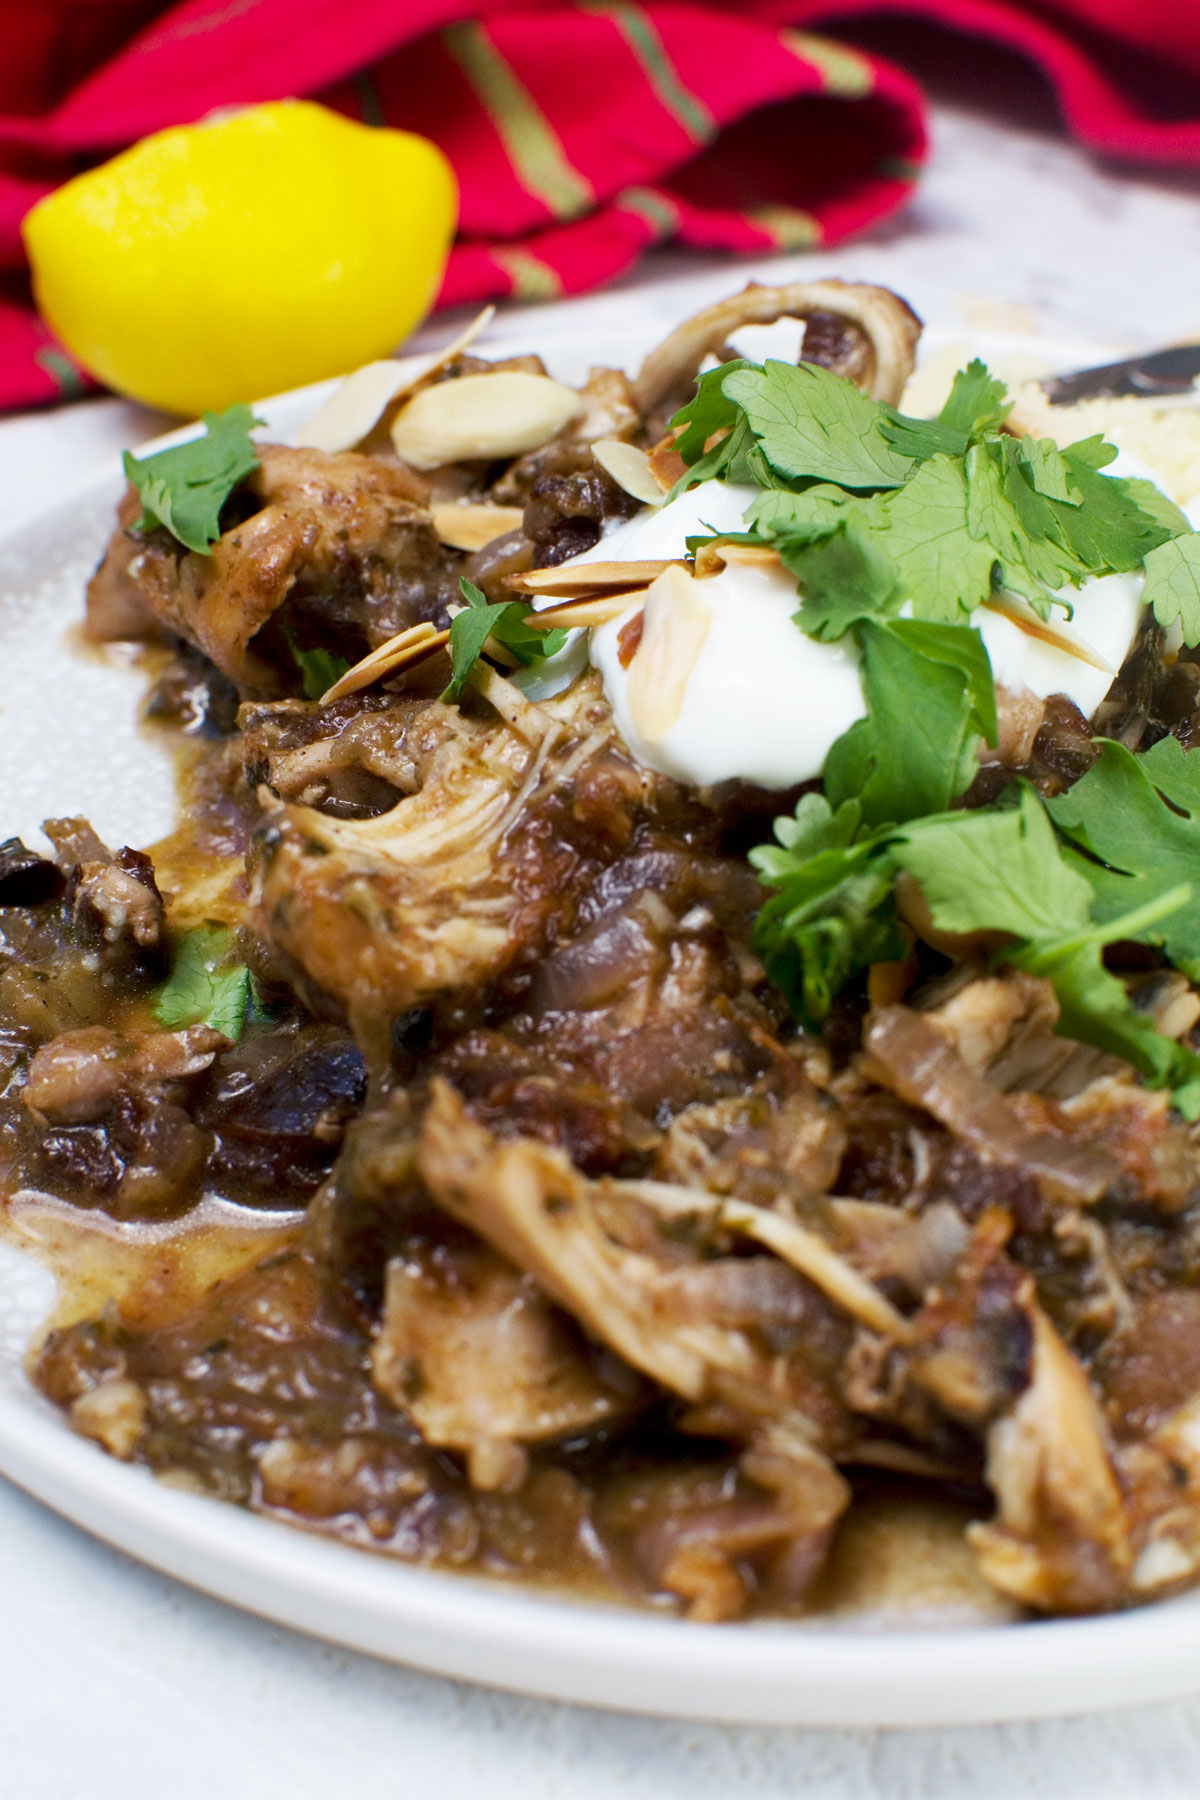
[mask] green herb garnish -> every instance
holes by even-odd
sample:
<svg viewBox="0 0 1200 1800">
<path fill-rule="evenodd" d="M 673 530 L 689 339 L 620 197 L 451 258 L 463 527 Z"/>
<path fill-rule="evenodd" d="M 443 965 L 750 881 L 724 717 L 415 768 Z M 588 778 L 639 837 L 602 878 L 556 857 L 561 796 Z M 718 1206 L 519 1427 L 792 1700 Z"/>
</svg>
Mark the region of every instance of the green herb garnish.
<svg viewBox="0 0 1200 1800">
<path fill-rule="evenodd" d="M 675 416 L 676 448 L 689 467 L 675 492 L 712 477 L 753 482 L 762 489 L 746 513 L 752 540 L 772 545 L 798 580 L 802 600 L 795 620 L 809 635 L 833 641 L 866 619 L 881 623 L 903 612 L 920 621 L 960 625 L 1000 587 L 1019 594 L 1045 619 L 1054 607 L 1072 610 L 1061 592 L 1096 576 L 1146 567 L 1145 599 L 1163 625 L 1179 622 L 1189 643 L 1200 642 L 1200 544 L 1181 513 L 1147 483 L 1104 474 L 1117 451 L 1099 436 L 1061 449 L 1049 441 L 1011 437 L 1002 430 L 1008 407 L 1002 386 L 978 360 L 960 372 L 937 420 L 911 419 L 819 366 L 769 361 L 762 366 L 733 361 L 701 377 L 695 398 Z"/>
<path fill-rule="evenodd" d="M 794 818 L 776 821 L 777 844 L 751 852 L 751 860 L 772 892 L 758 917 L 757 942 L 772 978 L 789 994 L 801 1019 L 818 1026 L 837 992 L 872 963 L 902 956 L 905 942 L 895 914 L 894 883 L 902 870 L 916 878 L 935 927 L 951 933 L 1001 933 L 1008 941 L 995 960 L 1049 979 L 1060 1003 L 1060 1033 L 1127 1059 L 1153 1086 L 1171 1088 L 1175 1105 L 1189 1118 L 1200 1116 L 1200 1055 L 1158 1032 L 1102 962 L 1106 944 L 1151 935 L 1187 914 L 1194 892 L 1189 883 L 1159 892 L 1143 907 L 1098 920 L 1090 881 L 1063 852 L 1045 808 L 1031 787 L 1021 788 L 1018 806 L 946 813 L 864 830 L 857 801 L 845 801 L 835 812 L 822 795 L 805 795 Z"/>
<path fill-rule="evenodd" d="M 170 977 L 156 997 L 153 1016 L 162 1027 L 173 1028 L 203 1023 L 237 1041 L 245 1025 L 248 1008 L 255 999 L 253 980 L 247 967 L 235 959 L 234 933 L 226 927 L 206 926 L 185 934 L 177 946 Z"/>
<path fill-rule="evenodd" d="M 304 695 L 308 700 L 317 701 L 347 672 L 351 665 L 349 661 L 323 648 L 304 650 L 299 648 L 289 627 L 284 625 L 284 634 L 291 654 L 301 674 Z"/>
<path fill-rule="evenodd" d="M 135 529 L 145 531 L 161 525 L 188 549 L 207 555 L 221 534 L 219 519 L 222 508 L 238 484 L 260 465 L 249 434 L 253 427 L 262 423 L 247 405 L 236 404 L 220 414 L 204 413 L 205 435 L 139 460 L 126 451 L 123 458 L 124 471 L 140 496 L 143 511 Z"/>
<path fill-rule="evenodd" d="M 481 589 L 463 577 L 459 586 L 467 606 L 451 620 L 449 646 L 453 677 L 441 696 L 442 701 L 457 701 L 463 693 L 469 674 L 483 653 L 489 638 L 506 648 L 521 666 L 527 667 L 556 653 L 566 644 L 568 633 L 564 629 L 538 630 L 525 622 L 530 607 L 524 602 L 489 603 Z"/>
</svg>

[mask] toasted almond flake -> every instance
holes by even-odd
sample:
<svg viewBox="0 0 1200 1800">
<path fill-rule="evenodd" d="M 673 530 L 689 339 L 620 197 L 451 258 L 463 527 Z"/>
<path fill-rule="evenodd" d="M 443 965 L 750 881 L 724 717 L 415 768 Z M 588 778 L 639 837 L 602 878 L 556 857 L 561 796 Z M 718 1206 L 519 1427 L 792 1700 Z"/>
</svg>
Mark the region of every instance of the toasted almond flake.
<svg viewBox="0 0 1200 1800">
<path fill-rule="evenodd" d="M 1082 640 L 1065 635 L 1024 608 L 1020 602 L 1002 594 L 993 594 L 984 604 L 991 610 L 1006 618 L 1025 634 L 1041 641 L 1112 677 L 1116 676 L 1117 670 Z"/>
<path fill-rule="evenodd" d="M 297 444 L 335 453 L 353 448 L 367 437 L 393 402 L 457 358 L 487 328 L 495 314 L 495 306 L 488 306 L 441 351 L 369 363 L 349 375 L 297 434 Z"/>
<path fill-rule="evenodd" d="M 574 598 L 615 589 L 626 591 L 648 585 L 676 563 L 674 559 L 619 562 L 601 562 L 566 564 L 505 577 L 507 587 L 523 593 Z"/>
<path fill-rule="evenodd" d="M 699 584 L 683 567 L 672 564 L 646 591 L 643 634 L 630 666 L 628 698 L 631 715 L 638 732 L 648 744 L 658 743 L 679 719 L 687 682 L 708 636 L 713 616 Z"/>
<path fill-rule="evenodd" d="M 648 454 L 648 460 L 653 473 L 665 491 L 669 491 L 686 473 L 688 466 L 675 448 L 675 442 L 685 428 L 680 427 L 670 431 L 651 448 Z"/>
<path fill-rule="evenodd" d="M 364 688 L 385 677 L 425 659 L 444 647 L 449 641 L 449 630 L 438 631 L 430 624 L 425 622 L 400 633 L 377 648 L 344 673 L 321 697 L 319 704 L 326 705 Z"/>
<path fill-rule="evenodd" d="M 767 545 L 732 543 L 718 538 L 698 545 L 694 560 L 694 573 L 698 579 L 710 578 L 722 572 L 728 566 L 770 569 L 782 567 L 779 552 Z"/>
<path fill-rule="evenodd" d="M 548 630 L 556 628 L 598 627 L 618 618 L 627 611 L 632 603 L 643 596 L 646 590 L 640 587 L 630 592 L 624 592 L 574 599 L 526 615 L 525 623 L 534 628 Z"/>
<path fill-rule="evenodd" d="M 583 409 L 583 401 L 576 391 L 547 377 L 522 371 L 509 370 L 450 379 L 419 390 L 399 411 L 392 425 L 392 442 L 399 456 L 415 469 L 426 471 L 459 461 L 514 457 L 543 446 Z"/>
<path fill-rule="evenodd" d="M 655 506 L 661 505 L 666 492 L 672 484 L 660 482 L 646 452 L 619 439 L 608 438 L 596 441 L 592 446 L 595 459 L 621 488 L 643 504 Z"/>
<path fill-rule="evenodd" d="M 430 510 L 439 540 L 450 547 L 470 551 L 481 549 L 499 537 L 520 528 L 523 521 L 523 509 L 488 503 L 458 503 L 432 506 Z"/>
<path fill-rule="evenodd" d="M 737 566 L 771 568 L 779 567 L 781 563 L 779 552 L 772 547 L 767 545 L 730 542 L 721 545 L 721 553 L 726 563 Z"/>
</svg>

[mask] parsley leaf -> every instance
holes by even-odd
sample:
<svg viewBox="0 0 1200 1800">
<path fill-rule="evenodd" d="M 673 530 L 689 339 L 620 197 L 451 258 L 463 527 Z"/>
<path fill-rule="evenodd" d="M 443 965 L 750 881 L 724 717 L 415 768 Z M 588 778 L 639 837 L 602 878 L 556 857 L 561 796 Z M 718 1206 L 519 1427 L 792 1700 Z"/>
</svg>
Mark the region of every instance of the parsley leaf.
<svg viewBox="0 0 1200 1800">
<path fill-rule="evenodd" d="M 976 748 L 980 737 L 996 741 L 995 691 L 987 655 L 978 632 L 966 626 L 942 626 L 922 621 L 896 620 L 884 625 L 867 622 L 858 627 L 863 650 L 862 680 L 868 716 L 851 727 L 832 747 L 825 765 L 825 791 L 834 807 L 856 798 L 868 826 L 899 823 L 944 809 L 969 786 L 977 770 Z"/>
<path fill-rule="evenodd" d="M 1200 765 L 1194 765 L 1175 738 L 1168 737 L 1137 757 L 1116 742 L 1106 742 L 1098 762 L 1068 791 L 1048 804 L 1057 829 L 1089 856 L 1072 855 L 1072 862 L 1091 887 L 1094 918 L 1107 922 L 1194 881 L 1200 870 Z M 1200 888 L 1170 916 L 1138 933 L 1146 941 L 1162 946 L 1171 962 L 1193 979 L 1200 979 Z"/>
<path fill-rule="evenodd" d="M 529 609 L 525 602 L 489 603 L 479 587 L 465 578 L 460 578 L 460 589 L 467 605 L 451 620 L 449 646 L 452 665 L 452 680 L 440 696 L 443 701 L 456 701 L 461 697 L 471 670 L 479 659 L 489 638 L 504 646 L 523 667 L 553 655 L 567 643 L 568 632 L 563 629 L 539 630 L 525 622 Z"/>
<path fill-rule="evenodd" d="M 242 1033 L 252 992 L 251 975 L 243 963 L 233 961 L 234 934 L 226 927 L 206 926 L 186 934 L 177 947 L 170 977 L 157 995 L 153 1015 L 158 1024 L 171 1029 L 203 1022 L 235 1041 Z"/>
<path fill-rule="evenodd" d="M 123 459 L 124 471 L 141 498 L 143 510 L 135 528 L 143 532 L 161 524 L 187 549 L 207 555 L 220 533 L 220 511 L 236 486 L 260 465 L 249 434 L 253 427 L 261 424 L 248 405 L 236 404 L 220 414 L 204 413 L 205 435 L 139 460 L 126 450 Z"/>
<path fill-rule="evenodd" d="M 790 478 L 815 478 L 853 489 L 874 489 L 900 486 L 915 471 L 915 459 L 894 449 L 885 434 L 886 411 L 848 380 L 814 364 L 791 365 L 769 360 L 761 369 L 747 365 L 724 377 L 722 393 L 742 408 L 760 444 L 765 460 L 777 474 Z"/>
</svg>

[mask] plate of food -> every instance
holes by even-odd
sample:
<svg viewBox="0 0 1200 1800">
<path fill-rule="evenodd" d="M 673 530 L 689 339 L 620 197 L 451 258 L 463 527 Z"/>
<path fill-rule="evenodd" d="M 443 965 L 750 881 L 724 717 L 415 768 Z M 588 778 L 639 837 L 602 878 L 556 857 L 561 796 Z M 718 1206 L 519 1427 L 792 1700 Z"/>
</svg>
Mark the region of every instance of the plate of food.
<svg viewBox="0 0 1200 1800">
<path fill-rule="evenodd" d="M 438 353 L 381 364 L 158 442 L 0 544 L 8 841 L 0 849 L 0 1038 L 4 1058 L 0 1472 L 108 1542 L 213 1594 L 308 1632 L 441 1673 L 584 1703 L 741 1721 L 886 1724 L 1014 1718 L 1170 1697 L 1196 1685 L 1200 1560 L 1200 1050 L 1200 776 L 1200 554 L 1185 511 L 1200 488 L 1200 426 L 1187 401 L 1050 404 L 1037 376 L 1103 359 L 1096 347 L 1007 339 L 936 343 L 915 374 L 919 322 L 886 290 L 831 281 L 751 289 L 682 323 L 629 373 L 597 343 L 487 360 L 486 320 Z"/>
</svg>

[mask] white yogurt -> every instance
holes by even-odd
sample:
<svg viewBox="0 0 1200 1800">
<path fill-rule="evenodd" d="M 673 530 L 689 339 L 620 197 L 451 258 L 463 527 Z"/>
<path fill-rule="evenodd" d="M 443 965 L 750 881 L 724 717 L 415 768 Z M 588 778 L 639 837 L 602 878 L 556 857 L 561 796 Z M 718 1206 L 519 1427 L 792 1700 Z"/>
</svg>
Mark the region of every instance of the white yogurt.
<svg viewBox="0 0 1200 1800">
<path fill-rule="evenodd" d="M 646 766 L 702 787 L 735 777 L 775 790 L 819 776 L 832 743 L 865 713 L 856 649 L 850 636 L 830 645 L 810 638 L 792 622 L 800 603 L 795 580 L 786 570 L 733 565 L 697 586 L 711 613 L 710 629 L 686 683 L 678 718 L 656 743 L 646 743 L 634 724 L 629 703 L 629 673 L 618 660 L 618 633 L 639 606 L 591 634 L 591 660 L 600 671 L 618 727 L 636 758 Z M 709 480 L 664 507 L 646 510 L 613 529 L 575 562 L 674 558 L 684 556 L 688 536 L 743 530 L 745 513 L 759 489 Z M 1041 697 L 1063 692 L 1089 717 L 1111 685 L 1111 673 L 1028 634 L 1006 618 L 985 607 L 971 617 L 984 639 L 997 682 L 1016 692 L 1025 687 Z M 1064 592 L 1076 609 L 1070 624 L 1056 615 L 1053 628 L 1060 637 L 1088 647 L 1115 673 L 1134 639 L 1140 614 L 1141 575 L 1109 575 Z"/>
</svg>

